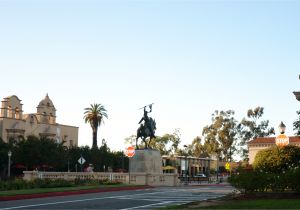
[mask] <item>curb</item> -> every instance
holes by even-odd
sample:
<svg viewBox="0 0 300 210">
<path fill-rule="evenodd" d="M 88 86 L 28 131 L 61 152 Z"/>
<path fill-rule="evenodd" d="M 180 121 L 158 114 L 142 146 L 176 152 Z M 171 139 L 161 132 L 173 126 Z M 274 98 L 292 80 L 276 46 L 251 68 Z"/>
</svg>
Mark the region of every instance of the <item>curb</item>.
<svg viewBox="0 0 300 210">
<path fill-rule="evenodd" d="M 0 196 L 0 201 L 9 201 L 26 199 L 39 198 L 49 197 L 60 196 L 76 195 L 83 194 L 95 193 L 104 192 L 122 191 L 129 190 L 135 190 L 142 189 L 153 188 L 153 187 L 145 185 L 146 186 L 126 186 L 122 187 L 104 188 L 100 189 L 84 190 L 71 191 L 57 192 L 42 193 L 36 194 L 26 194 L 22 195 L 4 196 Z"/>
</svg>

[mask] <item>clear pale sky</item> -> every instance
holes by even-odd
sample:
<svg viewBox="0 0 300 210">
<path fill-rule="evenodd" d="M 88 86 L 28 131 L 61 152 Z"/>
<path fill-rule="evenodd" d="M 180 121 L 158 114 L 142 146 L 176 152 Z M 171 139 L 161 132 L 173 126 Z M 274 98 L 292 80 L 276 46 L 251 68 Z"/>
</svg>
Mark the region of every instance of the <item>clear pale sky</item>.
<svg viewBox="0 0 300 210">
<path fill-rule="evenodd" d="M 225 110 L 232 109 L 236 111 L 236 119 L 240 120 L 245 116 L 248 109 L 262 106 L 266 109 L 263 119 L 270 119 L 270 125 L 277 128 L 281 120 L 287 125 L 287 134 L 292 135 L 292 122 L 297 118 L 296 111 L 300 109 L 300 103 L 295 98 L 292 91 L 300 91 L 300 82 L 298 78 L 300 66 L 300 1 L 212 1 L 146 0 L 134 1 L 122 0 L 118 1 L 58 0 L 0 0 L 0 75 L 1 79 L 0 98 L 15 94 L 22 100 L 24 113 L 34 113 L 39 102 L 48 93 L 57 109 L 57 123 L 79 126 L 79 145 L 92 145 L 92 134 L 90 126 L 83 121 L 84 108 L 93 103 L 101 103 L 107 108 L 109 117 L 99 130 L 98 145 L 104 137 L 112 150 L 123 150 L 125 138 L 135 133 L 143 113 L 139 108 L 154 101 L 152 116 L 157 122 L 157 135 L 172 133 L 176 128 L 180 129 L 182 136 L 182 144 L 190 143 L 194 137 L 201 135 L 203 127 L 209 124 L 214 110 Z"/>
</svg>

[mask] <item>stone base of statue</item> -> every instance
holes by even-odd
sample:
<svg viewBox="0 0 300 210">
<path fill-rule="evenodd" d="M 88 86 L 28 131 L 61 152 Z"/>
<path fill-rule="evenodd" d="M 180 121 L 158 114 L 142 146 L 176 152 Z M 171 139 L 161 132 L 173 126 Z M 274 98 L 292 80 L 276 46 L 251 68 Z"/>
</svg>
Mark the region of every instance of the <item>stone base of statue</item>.
<svg viewBox="0 0 300 210">
<path fill-rule="evenodd" d="M 142 149 L 138 150 L 135 150 L 135 154 L 133 157 L 129 158 L 130 164 L 130 173 L 138 173 L 157 174 L 162 174 L 162 158 L 159 151 L 158 150 L 148 149 Z"/>
</svg>

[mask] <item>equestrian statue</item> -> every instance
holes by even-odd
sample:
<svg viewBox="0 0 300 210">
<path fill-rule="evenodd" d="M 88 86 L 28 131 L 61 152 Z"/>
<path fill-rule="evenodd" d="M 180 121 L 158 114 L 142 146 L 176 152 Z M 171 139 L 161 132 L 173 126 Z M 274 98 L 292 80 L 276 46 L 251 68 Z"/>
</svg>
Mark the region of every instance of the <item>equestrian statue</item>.
<svg viewBox="0 0 300 210">
<path fill-rule="evenodd" d="M 143 107 L 144 111 L 144 114 L 140 121 L 139 122 L 140 125 L 138 129 L 137 128 L 136 144 L 136 148 L 139 149 L 138 144 L 138 139 L 141 138 L 145 145 L 145 149 L 150 148 L 150 143 L 153 137 L 154 139 L 155 137 L 156 123 L 154 119 L 150 117 L 148 117 L 148 113 L 152 112 L 152 107 L 153 103 L 140 108 L 142 109 Z M 149 111 L 147 111 L 147 107 L 149 107 Z M 147 143 L 147 138 L 149 139 Z"/>
</svg>

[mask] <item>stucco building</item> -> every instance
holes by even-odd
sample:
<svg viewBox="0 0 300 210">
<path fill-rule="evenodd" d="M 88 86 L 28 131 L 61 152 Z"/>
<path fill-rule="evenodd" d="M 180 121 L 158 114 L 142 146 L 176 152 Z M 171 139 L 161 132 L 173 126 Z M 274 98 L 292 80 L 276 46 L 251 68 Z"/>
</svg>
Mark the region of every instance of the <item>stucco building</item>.
<svg viewBox="0 0 300 210">
<path fill-rule="evenodd" d="M 195 175 L 198 173 L 204 173 L 208 175 L 210 174 L 210 169 L 211 159 L 207 158 L 200 158 L 188 156 L 189 157 L 175 155 L 173 156 L 164 155 L 162 156 L 163 164 L 163 170 L 175 170 L 172 172 L 176 173 L 183 174 L 185 170 L 187 170 L 190 177 L 191 176 Z"/>
<path fill-rule="evenodd" d="M 78 146 L 78 127 L 74 126 L 67 125 L 63 125 L 56 122 L 56 109 L 53 103 L 47 94 L 43 100 L 41 100 L 37 107 L 37 112 L 33 113 L 25 114 L 22 108 L 23 105 L 18 97 L 14 95 L 3 98 L 1 106 L 0 121 L 0 136 L 4 142 L 8 142 L 10 140 L 18 141 L 28 136 L 33 135 L 39 137 L 48 137 L 54 140 L 59 143 L 64 141 L 66 146 Z"/>
<path fill-rule="evenodd" d="M 249 155 L 249 164 L 252 164 L 258 151 L 268 148 L 277 144 L 275 142 L 275 137 L 259 137 L 253 140 L 248 143 Z M 300 137 L 298 137 L 292 136 L 294 137 L 289 137 L 289 144 L 292 145 L 299 146 L 300 148 Z"/>
</svg>

